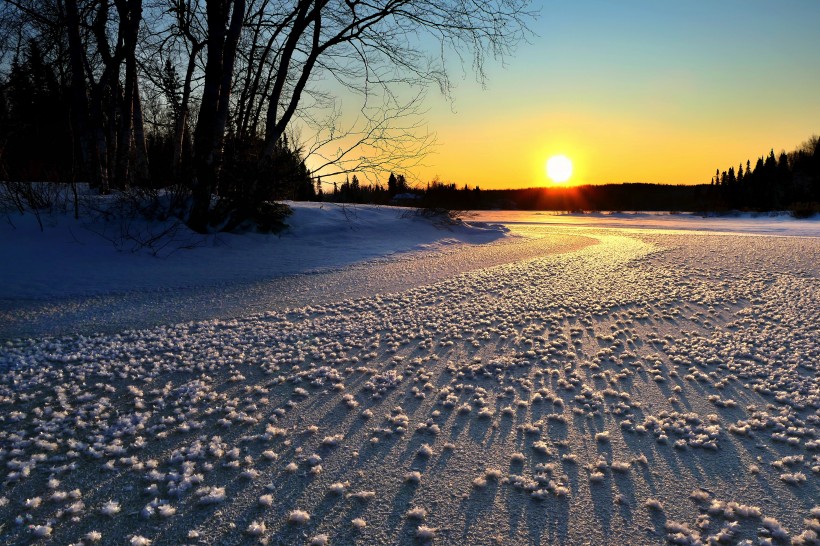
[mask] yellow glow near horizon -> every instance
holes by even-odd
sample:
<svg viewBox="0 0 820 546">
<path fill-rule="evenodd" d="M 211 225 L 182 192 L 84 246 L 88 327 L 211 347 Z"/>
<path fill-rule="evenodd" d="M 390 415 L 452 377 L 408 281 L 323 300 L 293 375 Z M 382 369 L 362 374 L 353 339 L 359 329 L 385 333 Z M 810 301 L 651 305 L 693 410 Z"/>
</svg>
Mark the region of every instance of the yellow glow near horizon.
<svg viewBox="0 0 820 546">
<path fill-rule="evenodd" d="M 766 120 L 756 127 L 757 120 L 737 124 L 732 128 L 744 130 L 731 140 L 726 138 L 727 132 L 702 133 L 699 127 L 680 121 L 673 132 L 665 120 L 639 119 L 629 114 L 590 108 L 588 112 L 562 106 L 562 111 L 500 113 L 489 118 L 466 117 L 456 121 L 444 115 L 436 120 L 440 148 L 412 172 L 422 181 L 432 180 L 437 174 L 442 181 L 490 189 L 528 188 L 555 184 L 545 174 L 545 159 L 560 152 L 573 159 L 572 176 L 562 186 L 634 182 L 669 184 L 708 184 L 716 168 L 727 169 L 747 160 L 754 161 L 773 147 L 777 155 L 781 149 L 791 151 L 812 134 L 801 126 L 787 127 L 776 132 Z"/>
<path fill-rule="evenodd" d="M 777 124 L 761 113 L 762 118 L 749 118 L 731 126 L 740 133 L 728 139 L 729 131 L 713 131 L 704 133 L 697 121 L 640 118 L 629 112 L 621 112 L 600 107 L 559 104 L 538 109 L 506 111 L 480 115 L 469 109 L 464 116 L 454 117 L 451 111 L 439 112 L 430 121 L 437 133 L 438 147 L 418 164 L 403 171 L 411 183 L 423 188 L 432 179 L 484 189 L 528 188 L 559 185 L 547 178 L 545 159 L 561 153 L 572 159 L 572 176 L 560 186 L 633 182 L 669 184 L 707 184 L 717 168 L 724 169 L 751 160 L 768 153 L 769 149 L 791 151 L 812 134 L 799 124 Z M 388 181 L 385 174 L 378 181 L 384 186 Z M 333 178 L 323 177 L 323 182 L 332 185 Z M 670 132 L 670 122 L 676 129 Z"/>
<path fill-rule="evenodd" d="M 546 168 L 547 176 L 555 183 L 562 183 L 567 181 L 571 177 L 573 169 L 572 161 L 565 155 L 559 154 L 549 158 L 546 164 Z"/>
</svg>

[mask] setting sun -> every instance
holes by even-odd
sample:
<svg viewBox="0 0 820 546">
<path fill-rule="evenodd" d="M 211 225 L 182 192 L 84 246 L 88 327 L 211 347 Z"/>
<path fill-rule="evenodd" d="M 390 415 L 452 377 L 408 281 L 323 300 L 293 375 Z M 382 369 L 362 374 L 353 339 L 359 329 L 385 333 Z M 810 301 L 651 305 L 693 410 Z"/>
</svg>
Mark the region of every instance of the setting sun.
<svg viewBox="0 0 820 546">
<path fill-rule="evenodd" d="M 571 160 L 566 155 L 557 155 L 549 158 L 546 164 L 546 169 L 548 177 L 555 183 L 562 183 L 566 181 L 571 177 L 573 168 Z"/>
</svg>

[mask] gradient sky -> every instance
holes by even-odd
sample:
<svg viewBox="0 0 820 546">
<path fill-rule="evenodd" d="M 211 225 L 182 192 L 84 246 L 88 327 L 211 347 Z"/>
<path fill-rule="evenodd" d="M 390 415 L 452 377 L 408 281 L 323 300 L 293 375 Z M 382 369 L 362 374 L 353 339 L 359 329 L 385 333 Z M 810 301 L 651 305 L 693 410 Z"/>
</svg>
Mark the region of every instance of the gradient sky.
<svg viewBox="0 0 820 546">
<path fill-rule="evenodd" d="M 540 12 L 530 44 L 523 44 L 505 66 L 489 64 L 487 88 L 483 90 L 468 72 L 463 80 L 459 69 L 453 104 L 431 92 L 427 99 L 429 129 L 437 133 L 439 148 L 414 172 L 423 182 L 437 176 L 444 181 L 496 189 L 548 185 L 544 167 L 547 158 L 560 152 L 573 159 L 575 171 L 568 184 L 622 182 L 707 183 L 717 167 L 724 169 L 774 150 L 791 150 L 820 130 L 820 0 L 569 0 L 535 3 Z"/>
</svg>

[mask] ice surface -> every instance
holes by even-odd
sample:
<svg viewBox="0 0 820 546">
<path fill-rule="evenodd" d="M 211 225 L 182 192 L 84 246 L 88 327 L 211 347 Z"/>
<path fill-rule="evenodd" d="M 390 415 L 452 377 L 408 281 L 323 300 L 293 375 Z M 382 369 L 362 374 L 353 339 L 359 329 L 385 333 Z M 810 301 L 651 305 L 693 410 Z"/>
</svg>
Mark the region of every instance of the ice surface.
<svg viewBox="0 0 820 546">
<path fill-rule="evenodd" d="M 181 228 L 161 244 L 160 258 L 144 248 L 131 253 L 128 240 L 117 239 L 120 225 L 95 222 L 78 224 L 66 215 L 46 216 L 44 232 L 32 218 L 11 217 L 12 222 L 1 228 L 0 249 L 8 259 L 3 266 L 0 288 L 0 338 L 87 332 L 114 332 L 127 328 L 235 316 L 404 290 L 427 284 L 471 270 L 578 248 L 596 242 L 583 232 L 591 227 L 618 227 L 632 231 L 656 228 L 671 232 L 682 229 L 718 233 L 764 233 L 795 236 L 820 236 L 820 219 L 796 220 L 785 215 L 753 217 L 749 214 L 705 219 L 690 215 L 650 213 L 632 214 L 564 214 L 499 211 L 483 211 L 465 216 L 466 224 L 454 224 L 413 214 L 410 209 L 334 204 L 292 203 L 291 229 L 281 236 L 251 234 L 201 237 Z M 146 232 L 146 226 L 131 229 Z"/>
<path fill-rule="evenodd" d="M 510 227 L 517 225 L 550 225 L 611 228 L 638 230 L 643 229 L 673 231 L 700 231 L 714 233 L 772 235 L 820 237 L 820 214 L 804 219 L 797 219 L 785 212 L 759 213 L 738 212 L 718 214 L 679 213 L 669 212 L 599 212 L 573 213 L 542 211 L 479 211 L 474 214 L 473 218 L 491 223 L 501 223 Z"/>
</svg>

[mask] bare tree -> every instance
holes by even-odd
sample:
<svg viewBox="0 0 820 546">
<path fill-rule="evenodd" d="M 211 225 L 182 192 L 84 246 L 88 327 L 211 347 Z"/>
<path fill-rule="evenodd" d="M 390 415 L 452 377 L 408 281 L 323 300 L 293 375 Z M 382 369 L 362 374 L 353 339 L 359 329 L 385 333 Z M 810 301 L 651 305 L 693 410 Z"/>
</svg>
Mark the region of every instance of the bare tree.
<svg viewBox="0 0 820 546">
<path fill-rule="evenodd" d="M 297 119 L 315 128 L 320 126 L 312 112 L 299 111 L 300 102 L 306 95 L 323 96 L 320 90 L 310 86 L 324 76 L 365 97 L 358 127 L 339 132 L 333 115 L 323 120 L 334 128 L 316 133 L 308 151 L 321 154 L 320 166 L 328 172 L 348 172 L 352 169 L 394 168 L 398 163 L 418 158 L 429 148 L 430 136 L 423 133 L 412 115 L 419 113 L 419 92 L 411 93 L 409 98 L 401 99 L 397 87 L 421 89 L 432 84 L 448 95 L 452 87 L 444 66 L 448 52 L 470 62 L 479 79 L 483 81 L 486 56 L 505 57 L 525 35 L 532 13 L 528 11 L 529 0 L 297 0 L 293 3 L 271 0 L 252 2 L 245 25 L 247 46 L 239 61 L 244 62 L 235 119 L 236 134 L 244 136 L 263 124 L 262 170 L 278 148 L 280 141 Z M 197 174 L 200 191 L 194 193 L 195 224 L 200 225 L 217 180 L 204 183 Z M 341 136 L 343 141 L 333 154 L 325 153 L 329 143 Z"/>
<path fill-rule="evenodd" d="M 195 179 L 192 184 L 192 192 L 193 202 L 188 222 L 194 229 L 203 231 L 207 228 L 211 197 L 217 182 L 221 166 L 223 141 L 227 120 L 236 51 L 244 15 L 245 0 L 208 0 L 207 5 L 208 34 L 207 39 L 207 57 L 204 84 L 197 125 L 194 138 L 195 157 L 194 162 Z"/>
<path fill-rule="evenodd" d="M 121 23 L 120 35 L 122 42 L 122 54 L 125 64 L 125 77 L 123 87 L 123 96 L 121 109 L 116 178 L 120 186 L 127 186 L 133 174 L 130 170 L 133 144 L 135 112 L 142 112 L 139 106 L 135 108 L 135 103 L 139 101 L 139 91 L 137 77 L 137 67 L 136 54 L 139 29 L 142 16 L 142 0 L 115 0 L 115 4 Z M 142 128 L 138 128 L 137 133 L 142 134 Z M 141 124 L 141 114 L 137 121 Z M 141 154 L 144 156 L 144 147 Z"/>
<path fill-rule="evenodd" d="M 87 88 L 84 72 L 83 51 L 82 39 L 80 32 L 80 19 L 76 0 L 65 0 L 63 9 L 65 14 L 67 38 L 68 38 L 71 74 L 72 102 L 72 114 L 75 134 L 79 141 L 79 147 L 80 155 L 79 162 L 84 171 L 92 164 L 92 148 L 93 144 L 89 127 L 89 110 Z"/>
<path fill-rule="evenodd" d="M 318 175 L 328 177 L 357 172 L 374 182 L 385 173 L 405 171 L 417 167 L 435 146 L 435 137 L 425 126 L 423 104 L 426 93 L 420 92 L 407 101 L 400 101 L 388 93 L 374 104 L 365 104 L 354 119 L 343 123 L 341 110 L 335 109 L 323 117 L 314 117 L 314 108 L 307 108 L 299 114 L 299 122 L 305 125 L 310 135 L 303 147 L 304 157 L 312 159 L 313 172 Z M 291 141 L 298 140 L 291 136 Z"/>
<path fill-rule="evenodd" d="M 167 11 L 173 15 L 173 20 L 170 26 L 170 35 L 161 37 L 160 47 L 163 47 L 175 39 L 181 39 L 182 43 L 179 47 L 182 52 L 180 59 L 183 63 L 183 78 L 179 92 L 179 102 L 175 107 L 175 113 L 173 165 L 173 171 L 179 177 L 182 173 L 182 165 L 189 158 L 185 158 L 187 147 L 186 143 L 191 141 L 190 129 L 191 125 L 191 109 L 194 80 L 201 54 L 207 44 L 205 15 L 200 2 L 189 0 L 171 0 Z M 170 65 L 172 59 L 168 59 Z"/>
</svg>

